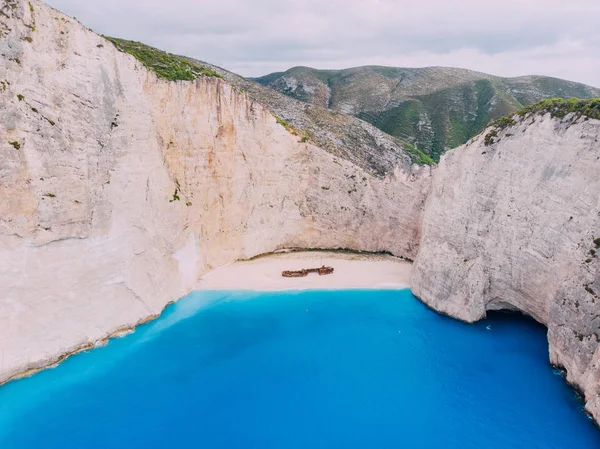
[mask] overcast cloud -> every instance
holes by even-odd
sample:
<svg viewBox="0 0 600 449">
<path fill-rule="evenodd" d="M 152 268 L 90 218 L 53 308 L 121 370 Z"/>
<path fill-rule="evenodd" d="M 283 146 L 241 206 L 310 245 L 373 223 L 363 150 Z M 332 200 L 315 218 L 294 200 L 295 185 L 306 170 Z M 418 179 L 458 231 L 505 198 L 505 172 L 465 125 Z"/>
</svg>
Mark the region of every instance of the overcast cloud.
<svg viewBox="0 0 600 449">
<path fill-rule="evenodd" d="M 534 74 L 560 77 L 600 87 L 600 0 L 590 0 L 326 0 L 46 0 L 50 5 L 72 16 L 99 33 L 144 42 L 168 51 L 201 59 L 246 76 L 258 76 L 300 65 L 322 68 L 343 68 L 371 64 L 406 67 L 447 66 L 467 68 L 503 76 Z"/>
</svg>

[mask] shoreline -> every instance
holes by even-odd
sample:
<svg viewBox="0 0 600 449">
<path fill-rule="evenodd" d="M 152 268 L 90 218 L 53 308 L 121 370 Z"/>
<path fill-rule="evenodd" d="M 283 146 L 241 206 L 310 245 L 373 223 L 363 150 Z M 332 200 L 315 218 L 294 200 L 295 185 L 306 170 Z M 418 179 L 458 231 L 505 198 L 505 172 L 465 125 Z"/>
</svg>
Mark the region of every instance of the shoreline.
<svg viewBox="0 0 600 449">
<path fill-rule="evenodd" d="M 190 292 L 216 290 L 288 291 L 299 290 L 404 289 L 410 288 L 410 276 L 412 269 L 412 263 L 390 255 L 382 254 L 320 250 L 300 251 L 294 250 L 263 254 L 247 260 L 237 261 L 212 270 L 201 276 Z M 26 369 L 0 382 L 0 388 L 11 382 L 30 377 L 44 370 L 54 368 L 72 356 L 80 354 L 106 344 L 112 339 L 122 337 L 136 330 L 139 326 L 158 319 L 169 306 L 180 299 L 167 303 L 160 314 L 148 316 L 129 326 L 123 326 L 112 331 L 103 337 L 93 342 L 81 342 L 68 350 L 51 358 L 30 363 Z M 317 267 L 325 264 L 334 266 L 338 270 L 329 275 L 321 276 L 315 274 L 302 278 L 282 278 L 281 271 L 285 270 Z"/>
<path fill-rule="evenodd" d="M 71 357 L 106 345 L 110 340 L 124 337 L 134 331 L 139 327 L 157 319 L 161 316 L 168 307 L 175 302 L 171 300 L 158 315 L 150 315 L 134 324 L 130 326 L 119 327 L 105 336 L 92 343 L 87 342 L 76 345 L 67 351 L 50 360 L 42 361 L 38 363 L 32 363 L 30 367 L 19 373 L 15 374 L 3 381 L 0 381 L 0 388 L 9 383 L 26 378 L 30 377 L 38 373 L 49 369 L 53 369 Z"/>
<path fill-rule="evenodd" d="M 409 289 L 412 263 L 396 257 L 382 254 L 323 251 L 296 251 L 274 253 L 242 261 L 238 261 L 218 268 L 207 273 L 199 279 L 193 290 L 244 290 L 267 291 L 306 290 L 390 289 Z M 284 277 L 280 274 L 287 269 L 292 271 L 311 268 L 317 268 L 324 265 L 334 267 L 334 273 L 321 276 L 315 273 L 302 277 Z"/>
</svg>

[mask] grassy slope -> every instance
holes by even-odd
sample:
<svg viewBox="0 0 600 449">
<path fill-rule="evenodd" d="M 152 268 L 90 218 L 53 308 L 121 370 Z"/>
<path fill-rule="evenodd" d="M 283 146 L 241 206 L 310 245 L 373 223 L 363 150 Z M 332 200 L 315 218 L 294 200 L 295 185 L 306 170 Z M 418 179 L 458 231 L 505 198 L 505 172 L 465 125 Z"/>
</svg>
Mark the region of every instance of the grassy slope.
<svg viewBox="0 0 600 449">
<path fill-rule="evenodd" d="M 528 114 L 543 113 L 550 113 L 552 117 L 563 118 L 570 114 L 574 114 L 574 118 L 585 117 L 600 120 L 600 98 L 584 99 L 580 99 L 572 98 L 567 100 L 560 98 L 552 98 L 525 107 L 512 114 L 502 117 L 489 125 L 499 129 L 503 129 L 516 123 L 513 118 L 515 116 L 523 117 Z"/>
<path fill-rule="evenodd" d="M 491 123 L 489 132 L 485 135 L 484 142 L 486 146 L 491 145 L 498 142 L 500 138 L 499 132 L 517 124 L 515 118 L 519 117 L 523 117 L 529 114 L 543 114 L 550 113 L 552 117 L 559 118 L 563 118 L 570 114 L 573 114 L 572 119 L 574 121 L 582 117 L 600 120 L 600 98 L 595 98 L 586 100 L 571 98 L 573 99 L 566 100 L 559 98 L 552 98 L 525 107 L 509 115 L 500 118 Z"/>
<path fill-rule="evenodd" d="M 203 76 L 221 77 L 217 72 L 209 68 L 195 64 L 182 57 L 165 52 L 138 42 L 130 41 L 116 38 L 104 37 L 111 42 L 120 50 L 132 55 L 147 68 L 153 71 L 160 77 L 171 81 L 182 80 L 190 81 Z"/>
</svg>

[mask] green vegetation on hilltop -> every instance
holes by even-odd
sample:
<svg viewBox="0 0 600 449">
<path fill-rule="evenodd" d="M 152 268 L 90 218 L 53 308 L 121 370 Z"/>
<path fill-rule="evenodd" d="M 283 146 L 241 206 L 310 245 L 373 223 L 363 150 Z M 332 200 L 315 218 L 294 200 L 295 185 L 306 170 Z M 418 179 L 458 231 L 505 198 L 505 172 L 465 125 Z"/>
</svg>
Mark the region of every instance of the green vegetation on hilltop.
<svg viewBox="0 0 600 449">
<path fill-rule="evenodd" d="M 562 118 L 571 113 L 575 113 L 576 116 L 582 116 L 600 120 L 600 98 L 584 99 L 573 98 L 566 100 L 559 98 L 553 98 L 542 101 L 526 107 L 516 112 L 516 115 L 523 116 L 529 113 L 549 112 L 553 117 Z"/>
<path fill-rule="evenodd" d="M 217 72 L 211 69 L 191 62 L 184 58 L 146 45 L 142 43 L 104 36 L 108 40 L 114 44 L 120 50 L 130 54 L 134 57 L 147 68 L 153 71 L 160 77 L 171 81 L 180 80 L 192 81 L 202 76 L 208 76 L 222 78 Z"/>
<path fill-rule="evenodd" d="M 525 107 L 508 116 L 503 117 L 489 124 L 497 129 L 503 129 L 515 125 L 516 123 L 513 117 L 516 116 L 522 117 L 531 113 L 550 113 L 552 117 L 563 118 L 570 113 L 574 113 L 577 118 L 581 116 L 600 120 L 600 98 L 586 99 L 581 99 L 573 98 L 566 100 L 559 98 L 551 98 Z"/>
<path fill-rule="evenodd" d="M 372 66 L 371 69 L 375 72 L 380 74 L 385 77 L 393 79 L 397 78 L 403 71 L 403 69 L 394 67 L 382 66 Z"/>
<path fill-rule="evenodd" d="M 563 118 L 572 113 L 574 114 L 573 119 L 584 117 L 600 120 L 600 98 L 596 98 L 585 100 L 574 98 L 566 100 L 559 98 L 552 98 L 525 107 L 508 116 L 503 117 L 488 124 L 493 129 L 485 135 L 484 144 L 487 146 L 497 143 L 500 137 L 498 132 L 517 124 L 515 117 L 523 117 L 529 114 L 543 114 L 550 113 L 552 117 L 559 118 Z"/>
</svg>

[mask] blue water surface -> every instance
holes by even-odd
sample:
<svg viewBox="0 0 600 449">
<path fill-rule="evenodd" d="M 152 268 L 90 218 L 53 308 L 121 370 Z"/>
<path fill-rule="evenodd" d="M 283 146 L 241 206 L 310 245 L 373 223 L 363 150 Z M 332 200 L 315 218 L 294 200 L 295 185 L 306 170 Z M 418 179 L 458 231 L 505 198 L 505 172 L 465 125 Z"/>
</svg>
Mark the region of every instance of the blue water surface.
<svg viewBox="0 0 600 449">
<path fill-rule="evenodd" d="M 600 434 L 563 378 L 549 367 L 545 328 L 523 317 L 499 314 L 474 325 L 463 324 L 430 311 L 407 291 L 333 291 L 269 293 L 243 292 L 196 292 L 167 309 L 161 318 L 104 347 L 72 357 L 58 367 L 0 387 L 0 449 L 219 448 L 284 448 L 531 449 L 600 449 Z"/>
</svg>

